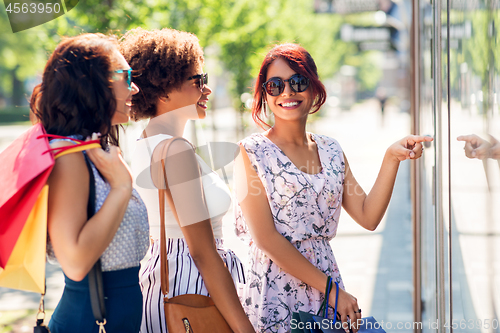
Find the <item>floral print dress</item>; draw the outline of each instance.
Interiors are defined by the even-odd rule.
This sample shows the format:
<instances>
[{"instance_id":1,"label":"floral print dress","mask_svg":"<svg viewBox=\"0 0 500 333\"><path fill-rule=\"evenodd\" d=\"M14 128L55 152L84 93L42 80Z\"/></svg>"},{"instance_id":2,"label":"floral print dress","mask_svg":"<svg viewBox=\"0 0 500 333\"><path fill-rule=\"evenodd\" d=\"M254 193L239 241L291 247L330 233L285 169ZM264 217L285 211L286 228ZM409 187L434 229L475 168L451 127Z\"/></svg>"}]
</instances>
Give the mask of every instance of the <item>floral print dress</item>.
<instances>
[{"instance_id":1,"label":"floral print dress","mask_svg":"<svg viewBox=\"0 0 500 333\"><path fill-rule=\"evenodd\" d=\"M322 168L320 172L314 175L302 172L293 164L278 146L261 134L254 134L239 142L244 148L265 189L277 231L293 244L303 256L319 269L339 283L340 287L344 288L338 267L329 242L336 234L342 202L345 168L343 153L337 141L326 136L310 133L311 137L316 143ZM289 332L292 312L303 311L314 313L318 311L324 297L322 292L313 288L289 274L278 266L253 243L237 200L235 200L236 234L249 241L250 249L246 284L240 286L239 293L242 304L254 327L259 332Z\"/></svg>"}]
</instances>

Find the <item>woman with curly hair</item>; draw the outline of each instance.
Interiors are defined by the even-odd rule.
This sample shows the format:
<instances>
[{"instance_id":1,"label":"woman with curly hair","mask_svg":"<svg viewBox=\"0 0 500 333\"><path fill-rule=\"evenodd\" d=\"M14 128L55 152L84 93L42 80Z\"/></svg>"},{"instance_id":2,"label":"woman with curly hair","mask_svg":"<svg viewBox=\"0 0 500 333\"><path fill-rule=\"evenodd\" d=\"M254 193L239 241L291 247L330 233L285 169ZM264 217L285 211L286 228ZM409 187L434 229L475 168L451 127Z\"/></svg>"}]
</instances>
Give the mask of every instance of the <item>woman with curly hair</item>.
<instances>
[{"instance_id":1,"label":"woman with curly hair","mask_svg":"<svg viewBox=\"0 0 500 333\"><path fill-rule=\"evenodd\" d=\"M50 332L96 332L100 331L93 314L90 301L88 273L99 259L101 263L106 312L105 329L109 332L126 332L135 333L139 331L142 315L142 296L138 278L140 263L148 249L148 233L147 210L139 195L132 187L132 178L128 167L122 158L118 146L117 125L129 121L132 96L138 92L138 88L131 81L131 69L117 48L117 39L99 34L84 34L79 36L64 39L57 47L48 60L43 74L42 83L35 87L31 100L31 111L48 133L82 140L101 132L101 144L105 149L91 149L81 153L72 153L57 158L49 178L48 219L48 258L59 262L65 276L65 286L63 294L49 322ZM52 149L74 145L69 139L56 139L50 142ZM94 202L89 202L90 182L93 178L95 193Z\"/></svg>"},{"instance_id":2,"label":"woman with curly hair","mask_svg":"<svg viewBox=\"0 0 500 333\"><path fill-rule=\"evenodd\" d=\"M192 145L182 137L188 119L205 119L208 99L212 91L207 85L208 77L202 70L204 59L197 37L189 33L168 29L148 31L138 28L126 33L119 48L133 68L140 72L135 81L141 89L141 94L134 95L132 112L135 119L149 119L149 122L137 144L132 166L136 185L148 208L151 240L150 257L143 268L140 277L144 300L143 317L141 332L166 332L166 326L160 282L160 224L158 182L151 170L163 162L168 191L165 219L169 281L169 297L187 294L210 295L219 311L234 332L254 332L253 328L245 314L237 296L234 282L244 283L243 266L233 252L224 248L222 240L222 219L231 204L230 192L224 183L195 152ZM171 143L167 152L162 148Z\"/></svg>"},{"instance_id":3,"label":"woman with curly hair","mask_svg":"<svg viewBox=\"0 0 500 333\"><path fill-rule=\"evenodd\" d=\"M240 154L235 164L235 190L238 204L235 209L237 233L250 239L250 252L247 279L249 280L240 293L246 312L255 328L260 332L285 333L298 326L297 319L291 315L299 311L317 313L323 301L326 287L331 279L340 285L337 310L346 332L348 317L353 325L352 329L357 332L356 323L362 316L356 298L345 291L337 264L329 243L335 236L342 206L364 229L375 230L381 220L389 203L400 161L419 158L423 152L422 141L432 141L430 137L410 136L396 142L387 149L378 177L370 193L366 194L355 179L340 145L335 139L323 135L306 132L307 117L320 109L326 99L326 91L319 78L314 60L304 48L296 44L281 44L271 49L265 57L255 84L252 114L254 121L268 130L248 136L240 142ZM261 118L268 108L274 115L274 126L267 125ZM327 302L335 307L336 293L334 288Z\"/></svg>"}]
</instances>

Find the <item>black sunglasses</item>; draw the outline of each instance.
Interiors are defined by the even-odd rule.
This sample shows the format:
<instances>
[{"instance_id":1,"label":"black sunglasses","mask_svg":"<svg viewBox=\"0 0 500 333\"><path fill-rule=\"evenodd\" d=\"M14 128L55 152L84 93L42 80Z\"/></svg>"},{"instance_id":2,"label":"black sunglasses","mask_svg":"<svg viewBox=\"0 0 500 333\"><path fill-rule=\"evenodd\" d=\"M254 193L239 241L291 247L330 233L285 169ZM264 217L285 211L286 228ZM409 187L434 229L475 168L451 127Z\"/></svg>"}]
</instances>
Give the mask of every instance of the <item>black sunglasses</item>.
<instances>
[{"instance_id":1,"label":"black sunglasses","mask_svg":"<svg viewBox=\"0 0 500 333\"><path fill-rule=\"evenodd\" d=\"M203 74L198 74L190 77L186 80L198 80L199 88L201 89L205 88L203 87L208 84L208 73L201 73Z\"/></svg>"},{"instance_id":2,"label":"black sunglasses","mask_svg":"<svg viewBox=\"0 0 500 333\"><path fill-rule=\"evenodd\" d=\"M266 93L272 96L278 96L284 91L285 87L285 82L289 82L291 89L295 92L304 92L309 86L310 82L308 78L300 74L294 74L289 79L285 80L278 77L273 77L268 80L264 82L262 86Z\"/></svg>"}]
</instances>

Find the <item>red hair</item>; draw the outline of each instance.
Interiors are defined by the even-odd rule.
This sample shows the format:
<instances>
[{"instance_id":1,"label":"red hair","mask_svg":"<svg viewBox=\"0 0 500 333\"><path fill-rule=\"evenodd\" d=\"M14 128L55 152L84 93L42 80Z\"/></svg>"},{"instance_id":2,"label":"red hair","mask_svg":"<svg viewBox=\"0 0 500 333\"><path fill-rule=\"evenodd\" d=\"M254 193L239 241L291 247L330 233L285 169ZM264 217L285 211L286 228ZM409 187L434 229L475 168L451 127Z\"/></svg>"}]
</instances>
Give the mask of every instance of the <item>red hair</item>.
<instances>
[{"instance_id":1,"label":"red hair","mask_svg":"<svg viewBox=\"0 0 500 333\"><path fill-rule=\"evenodd\" d=\"M310 114L317 112L326 101L326 90L319 78L316 65L311 55L300 45L291 43L274 46L265 57L260 69L255 85L252 108L252 117L255 123L264 129L271 126L262 120L262 113L267 116L265 102L265 94L262 85L266 81L268 68L272 62L279 58L286 60L292 70L299 74L306 76L310 81L310 87L313 91L314 102Z\"/></svg>"}]
</instances>

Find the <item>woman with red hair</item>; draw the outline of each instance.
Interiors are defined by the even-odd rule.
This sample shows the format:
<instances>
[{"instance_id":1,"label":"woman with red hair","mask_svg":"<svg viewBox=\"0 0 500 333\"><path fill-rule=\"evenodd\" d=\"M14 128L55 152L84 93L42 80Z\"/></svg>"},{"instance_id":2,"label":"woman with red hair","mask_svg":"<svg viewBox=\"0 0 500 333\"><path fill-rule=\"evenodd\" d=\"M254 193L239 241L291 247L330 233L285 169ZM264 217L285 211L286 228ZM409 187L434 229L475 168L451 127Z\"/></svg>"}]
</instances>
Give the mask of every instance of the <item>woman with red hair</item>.
<instances>
[{"instance_id":1,"label":"woman with red hair","mask_svg":"<svg viewBox=\"0 0 500 333\"><path fill-rule=\"evenodd\" d=\"M241 153L235 164L235 172L237 205L235 209L237 234L250 237L250 262L248 266L247 282L240 291L240 297L245 310L256 330L260 332L288 332L293 328L292 313L300 311L317 313L324 298L327 281L331 278L340 285L337 309L343 323L347 323L348 319L354 324L362 317L356 298L345 291L336 261L329 242L335 236L342 206L358 224L369 230L375 230L382 218L389 203L400 161L420 158L423 150L421 142L433 140L428 137L410 135L388 147L376 182L369 194L365 194L353 176L346 158L339 144L335 139L322 135L305 132L308 115L319 110L326 100L325 88L319 79L316 66L310 54L302 47L296 44L282 44L274 47L265 57L256 83L252 111L253 119L262 127L268 127L267 131L249 136L240 142ZM274 126L269 126L261 118L268 108L274 115ZM329 305L335 306L336 292L331 292L328 301Z\"/></svg>"}]
</instances>

